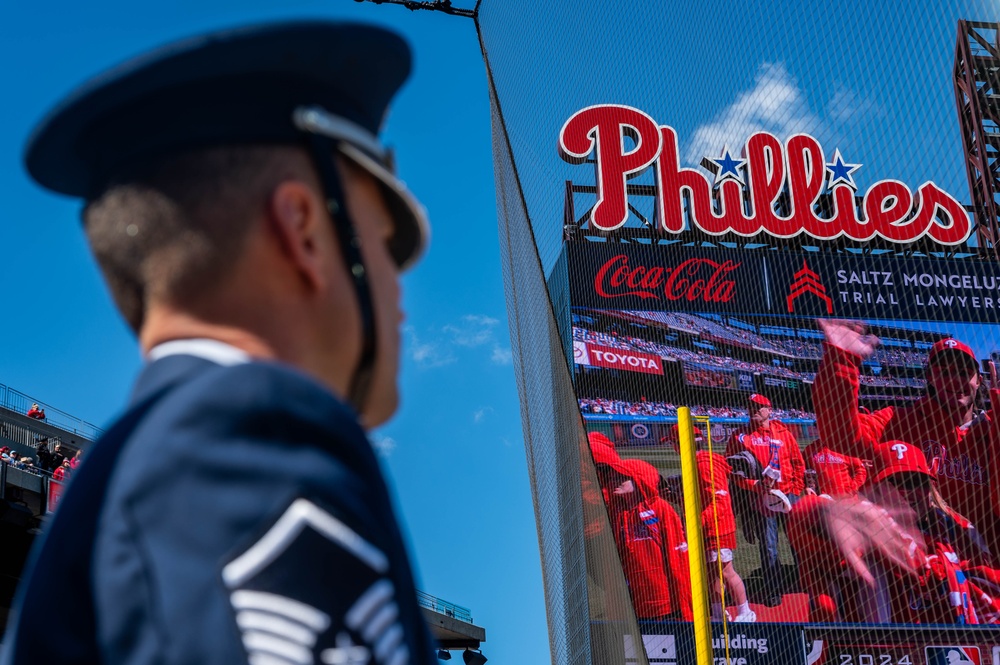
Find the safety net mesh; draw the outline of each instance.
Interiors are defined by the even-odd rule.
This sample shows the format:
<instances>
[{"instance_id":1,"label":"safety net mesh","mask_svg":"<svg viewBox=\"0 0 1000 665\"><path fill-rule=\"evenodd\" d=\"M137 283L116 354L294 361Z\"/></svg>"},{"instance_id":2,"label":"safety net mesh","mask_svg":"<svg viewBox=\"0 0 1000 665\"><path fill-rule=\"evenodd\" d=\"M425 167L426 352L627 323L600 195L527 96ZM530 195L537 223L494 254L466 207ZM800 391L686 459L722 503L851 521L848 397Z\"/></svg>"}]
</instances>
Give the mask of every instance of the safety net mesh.
<instances>
[{"instance_id":1,"label":"safety net mesh","mask_svg":"<svg viewBox=\"0 0 1000 665\"><path fill-rule=\"evenodd\" d=\"M542 558L554 663L694 663L706 643L714 662L861 665L1000 663L1000 418L994 416L996 363L1000 364L1000 273L996 243L1000 230L1000 7L986 1L791 5L787 3L547 3L482 0L476 18L490 81L497 202L510 326ZM684 407L695 417L690 432L677 426ZM683 444L696 448L690 465L679 462ZM709 622L701 624L697 598L704 598Z\"/></svg>"}]
</instances>

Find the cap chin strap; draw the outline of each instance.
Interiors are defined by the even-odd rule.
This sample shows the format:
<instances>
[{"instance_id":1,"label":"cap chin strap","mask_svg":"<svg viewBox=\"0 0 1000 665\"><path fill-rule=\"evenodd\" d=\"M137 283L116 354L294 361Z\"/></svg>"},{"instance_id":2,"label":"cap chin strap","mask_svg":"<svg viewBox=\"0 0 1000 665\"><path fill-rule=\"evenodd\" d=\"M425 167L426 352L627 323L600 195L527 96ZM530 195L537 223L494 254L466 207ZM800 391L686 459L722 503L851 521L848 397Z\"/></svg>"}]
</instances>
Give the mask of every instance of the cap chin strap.
<instances>
[{"instance_id":1,"label":"cap chin strap","mask_svg":"<svg viewBox=\"0 0 1000 665\"><path fill-rule=\"evenodd\" d=\"M361 353L350 382L347 398L358 414L362 413L367 400L373 372L377 343L373 304L366 270L361 251L361 243L348 212L342 181L332 159L338 142L326 136L309 132L305 132L314 163L325 195L325 204L333 222L343 260L354 289L361 319L362 346Z\"/></svg>"}]
</instances>

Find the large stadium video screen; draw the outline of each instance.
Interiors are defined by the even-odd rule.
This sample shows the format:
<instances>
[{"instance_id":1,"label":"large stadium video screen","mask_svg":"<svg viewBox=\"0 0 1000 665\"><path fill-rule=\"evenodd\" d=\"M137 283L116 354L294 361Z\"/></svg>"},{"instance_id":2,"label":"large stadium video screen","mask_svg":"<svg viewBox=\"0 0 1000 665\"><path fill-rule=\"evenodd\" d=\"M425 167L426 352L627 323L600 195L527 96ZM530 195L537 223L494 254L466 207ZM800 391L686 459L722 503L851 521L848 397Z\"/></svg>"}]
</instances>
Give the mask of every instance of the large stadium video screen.
<instances>
[{"instance_id":1,"label":"large stadium video screen","mask_svg":"<svg viewBox=\"0 0 1000 665\"><path fill-rule=\"evenodd\" d=\"M686 559L677 552L685 543L677 422L678 408L688 406L694 416L703 530L715 621L735 623L744 634L774 641L785 624L823 624L823 631L781 638L816 642L815 662L874 663L936 662L936 644L946 664L948 640L963 643L953 662L990 662L998 635L990 631L1000 618L1000 505L993 483L1000 460L1000 423L993 362L1000 354L1000 266L992 262L928 257L882 258L580 242L568 244L574 383L608 515L638 619L656 624L690 620ZM725 301L668 297L664 284L679 270L688 289L710 283L719 265L727 265ZM870 650L859 625L898 625L894 647ZM962 627L965 633L915 631L915 626ZM741 624L775 624L770 629Z\"/></svg>"},{"instance_id":2,"label":"large stadium video screen","mask_svg":"<svg viewBox=\"0 0 1000 665\"><path fill-rule=\"evenodd\" d=\"M687 405L694 416L703 530L710 580L721 579L724 596L713 588L714 619L737 624L822 624L816 654L833 650L849 660L824 662L924 662L934 641L913 626L961 626L969 632L956 659L988 654L997 635L976 631L1000 621L1000 503L992 483L1000 457L1000 421L994 414L994 361L1000 354L1000 265L993 262L926 257L896 258L581 242L567 244L576 393L589 436L598 477L638 619L655 622L688 620L689 587L673 582L687 576L684 558L676 553L684 539L677 423L677 408ZM891 649L866 650L864 632L838 633L835 626L906 625L909 639ZM705 297L724 265L726 298Z\"/></svg>"}]
</instances>

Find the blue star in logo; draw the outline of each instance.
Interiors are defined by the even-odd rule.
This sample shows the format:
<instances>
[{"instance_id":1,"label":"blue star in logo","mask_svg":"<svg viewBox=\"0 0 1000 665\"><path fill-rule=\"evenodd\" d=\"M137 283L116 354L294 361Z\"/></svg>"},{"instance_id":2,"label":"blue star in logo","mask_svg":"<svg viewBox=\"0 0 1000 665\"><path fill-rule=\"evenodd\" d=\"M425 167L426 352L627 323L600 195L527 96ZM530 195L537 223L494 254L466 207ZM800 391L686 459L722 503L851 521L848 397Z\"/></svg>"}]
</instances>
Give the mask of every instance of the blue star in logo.
<instances>
[{"instance_id":1,"label":"blue star in logo","mask_svg":"<svg viewBox=\"0 0 1000 665\"><path fill-rule=\"evenodd\" d=\"M709 158L710 161L719 167L714 184L717 185L721 182L727 179L732 179L742 184L745 184L739 170L746 164L746 160L737 159L733 158L727 144L720 158Z\"/></svg>"},{"instance_id":2,"label":"blue star in logo","mask_svg":"<svg viewBox=\"0 0 1000 665\"><path fill-rule=\"evenodd\" d=\"M860 168L863 164L848 164L844 162L838 148L835 151L833 162L826 164L826 168L829 172L831 177L829 185L831 189L841 183L846 185L856 191L858 188L851 174Z\"/></svg>"}]
</instances>

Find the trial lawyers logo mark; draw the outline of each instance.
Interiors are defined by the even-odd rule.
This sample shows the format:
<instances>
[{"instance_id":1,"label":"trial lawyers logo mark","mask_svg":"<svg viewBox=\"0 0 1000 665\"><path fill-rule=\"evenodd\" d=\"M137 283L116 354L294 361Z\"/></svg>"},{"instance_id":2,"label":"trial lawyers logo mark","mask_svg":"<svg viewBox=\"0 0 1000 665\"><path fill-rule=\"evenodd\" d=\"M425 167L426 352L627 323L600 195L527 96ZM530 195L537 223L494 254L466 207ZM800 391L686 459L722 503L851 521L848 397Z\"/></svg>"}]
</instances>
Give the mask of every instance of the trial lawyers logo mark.
<instances>
[{"instance_id":1,"label":"trial lawyers logo mark","mask_svg":"<svg viewBox=\"0 0 1000 665\"><path fill-rule=\"evenodd\" d=\"M805 294L812 294L824 302L827 314L833 314L833 304L831 299L826 293L826 289L820 280L819 275L810 269L804 259L802 269L795 273L793 282L790 287L790 292L786 299L787 308L789 313L794 313L794 301Z\"/></svg>"}]
</instances>

